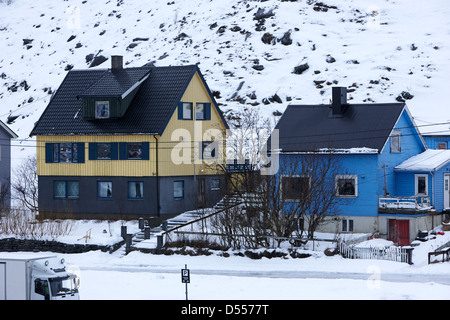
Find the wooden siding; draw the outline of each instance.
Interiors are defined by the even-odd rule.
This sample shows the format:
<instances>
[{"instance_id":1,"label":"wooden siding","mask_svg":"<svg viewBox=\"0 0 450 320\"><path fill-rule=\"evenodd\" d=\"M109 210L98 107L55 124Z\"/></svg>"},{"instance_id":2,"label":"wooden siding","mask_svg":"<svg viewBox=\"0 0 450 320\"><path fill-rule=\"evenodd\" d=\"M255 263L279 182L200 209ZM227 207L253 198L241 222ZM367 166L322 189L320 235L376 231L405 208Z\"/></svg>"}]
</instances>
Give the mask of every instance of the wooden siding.
<instances>
[{"instance_id":1,"label":"wooden siding","mask_svg":"<svg viewBox=\"0 0 450 320\"><path fill-rule=\"evenodd\" d=\"M114 136L37 136L36 140L37 146L37 151L38 175L51 176L49 175L59 176L128 176L132 177L147 176L156 176L155 155L154 149L155 147L155 140L153 136L149 135L134 135L122 136L116 135ZM146 142L150 142L150 160L89 160L89 143L114 142ZM63 143L66 142L85 142L85 163L45 163L45 143Z\"/></svg>"},{"instance_id":2,"label":"wooden siding","mask_svg":"<svg viewBox=\"0 0 450 320\"><path fill-rule=\"evenodd\" d=\"M202 160L198 160L194 164L194 153L198 153L201 141L208 141L215 140L208 137L204 134L210 129L218 129L225 135L225 126L197 72L193 77L182 98L181 102L192 102L195 109L196 103L211 103L211 120L195 120L195 112L193 112L194 120L178 120L178 110L176 109L161 136L157 136L157 142L153 135L111 135L81 136L77 135L65 136L37 136L37 153L38 175L49 176L122 176L136 177L143 176L156 176L156 148L158 144L158 176L183 176L220 174L213 166L205 164ZM89 143L114 142L146 142L150 142L150 160L89 160ZM45 143L63 143L66 142L85 142L85 163L45 163ZM172 160L172 152L178 152L179 148L186 146L192 160L187 164L175 164ZM188 136L183 145L177 140L172 142L172 138L177 139L177 132ZM175 131L178 129L185 129L185 131ZM222 144L225 145L225 139Z\"/></svg>"},{"instance_id":3,"label":"wooden siding","mask_svg":"<svg viewBox=\"0 0 450 320\"><path fill-rule=\"evenodd\" d=\"M198 159L199 148L201 141L211 141L212 139L208 138L206 132L210 129L216 129L221 131L223 136L225 133L225 127L199 75L195 73L180 102L189 102L193 103L194 110L193 115L193 120L178 120L178 110L175 110L159 141L159 172L160 176L183 176L208 174L218 174L217 170L199 160L194 163L194 159ZM196 103L211 103L211 120L195 120L195 107ZM181 156L180 151L180 147L185 147L190 154L191 161L187 164L174 164L172 161L172 152L176 153L176 155ZM177 139L180 139L178 133L189 135L183 143ZM172 141L172 135L173 139L178 141ZM184 129L183 131L178 129Z\"/></svg>"}]
</instances>

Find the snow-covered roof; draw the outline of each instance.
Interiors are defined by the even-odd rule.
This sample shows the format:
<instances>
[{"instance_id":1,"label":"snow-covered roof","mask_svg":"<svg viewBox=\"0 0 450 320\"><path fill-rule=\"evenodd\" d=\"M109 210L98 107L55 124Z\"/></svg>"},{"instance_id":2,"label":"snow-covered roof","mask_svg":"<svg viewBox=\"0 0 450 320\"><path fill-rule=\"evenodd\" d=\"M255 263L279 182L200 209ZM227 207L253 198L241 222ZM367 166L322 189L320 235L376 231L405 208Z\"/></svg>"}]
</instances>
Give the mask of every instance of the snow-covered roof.
<instances>
[{"instance_id":1,"label":"snow-covered roof","mask_svg":"<svg viewBox=\"0 0 450 320\"><path fill-rule=\"evenodd\" d=\"M434 171L438 169L449 162L450 162L450 150L447 149L443 150L427 150L422 153L412 157L395 167L395 170L402 171Z\"/></svg>"}]
</instances>

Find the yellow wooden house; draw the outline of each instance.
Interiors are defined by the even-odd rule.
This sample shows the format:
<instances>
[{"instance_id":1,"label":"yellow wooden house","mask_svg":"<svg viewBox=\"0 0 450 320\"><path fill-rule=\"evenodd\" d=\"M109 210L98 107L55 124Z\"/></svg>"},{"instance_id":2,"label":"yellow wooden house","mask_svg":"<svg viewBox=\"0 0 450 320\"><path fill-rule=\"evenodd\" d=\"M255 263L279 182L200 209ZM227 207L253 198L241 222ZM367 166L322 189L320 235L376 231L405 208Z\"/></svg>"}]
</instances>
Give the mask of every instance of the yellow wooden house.
<instances>
[{"instance_id":1,"label":"yellow wooden house","mask_svg":"<svg viewBox=\"0 0 450 320\"><path fill-rule=\"evenodd\" d=\"M160 67L148 65L134 68L123 68L122 56L113 56L111 68L90 70L70 70L29 136L36 136L37 146L37 171L39 179L39 210L41 216L68 215L77 218L100 218L172 215L189 210L211 206L222 198L225 187L223 169L225 162L224 148L227 125L197 65Z\"/></svg>"}]
</instances>

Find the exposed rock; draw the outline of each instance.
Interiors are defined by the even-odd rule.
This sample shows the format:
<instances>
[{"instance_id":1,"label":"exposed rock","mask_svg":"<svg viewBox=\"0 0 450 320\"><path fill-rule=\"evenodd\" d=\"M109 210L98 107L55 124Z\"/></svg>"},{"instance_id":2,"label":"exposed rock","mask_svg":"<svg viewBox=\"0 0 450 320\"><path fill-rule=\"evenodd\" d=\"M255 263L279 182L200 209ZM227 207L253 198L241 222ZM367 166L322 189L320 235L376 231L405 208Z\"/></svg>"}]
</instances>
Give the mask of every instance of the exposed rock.
<instances>
[{"instance_id":1,"label":"exposed rock","mask_svg":"<svg viewBox=\"0 0 450 320\"><path fill-rule=\"evenodd\" d=\"M254 20L266 19L267 18L271 17L275 15L273 12L274 9L271 9L267 11L265 9L259 8L255 14L254 16Z\"/></svg>"},{"instance_id":2,"label":"exposed rock","mask_svg":"<svg viewBox=\"0 0 450 320\"><path fill-rule=\"evenodd\" d=\"M261 39L263 43L268 44L275 44L275 40L276 41L274 36L270 33L264 33L264 34Z\"/></svg>"},{"instance_id":3,"label":"exposed rock","mask_svg":"<svg viewBox=\"0 0 450 320\"><path fill-rule=\"evenodd\" d=\"M293 73L296 74L301 74L308 69L309 69L309 67L308 63L304 63L306 64L302 64L298 66L294 67L294 69Z\"/></svg>"},{"instance_id":4,"label":"exposed rock","mask_svg":"<svg viewBox=\"0 0 450 320\"><path fill-rule=\"evenodd\" d=\"M329 55L328 55L326 59L327 64L328 63L332 63L336 62L336 59L333 57Z\"/></svg>"},{"instance_id":5,"label":"exposed rock","mask_svg":"<svg viewBox=\"0 0 450 320\"><path fill-rule=\"evenodd\" d=\"M102 55L98 55L93 58L91 64L90 63L89 68L95 67L103 63L109 59Z\"/></svg>"},{"instance_id":6,"label":"exposed rock","mask_svg":"<svg viewBox=\"0 0 450 320\"><path fill-rule=\"evenodd\" d=\"M291 30L288 31L284 34L282 38L278 39L278 41L279 41L284 45L291 45L292 43L291 34Z\"/></svg>"}]
</instances>

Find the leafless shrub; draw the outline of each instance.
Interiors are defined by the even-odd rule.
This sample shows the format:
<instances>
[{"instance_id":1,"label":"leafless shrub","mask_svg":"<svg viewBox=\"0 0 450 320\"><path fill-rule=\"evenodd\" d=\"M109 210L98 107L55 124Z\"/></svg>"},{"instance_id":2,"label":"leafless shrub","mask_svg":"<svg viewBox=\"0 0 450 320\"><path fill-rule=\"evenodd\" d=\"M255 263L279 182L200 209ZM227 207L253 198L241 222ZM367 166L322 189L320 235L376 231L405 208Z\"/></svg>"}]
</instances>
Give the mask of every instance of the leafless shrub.
<instances>
[{"instance_id":1,"label":"leafless shrub","mask_svg":"<svg viewBox=\"0 0 450 320\"><path fill-rule=\"evenodd\" d=\"M25 207L34 212L38 212L38 186L37 163L36 158L37 157L33 156L28 158L15 169L15 179L12 184L13 196Z\"/></svg>"},{"instance_id":2,"label":"leafless shrub","mask_svg":"<svg viewBox=\"0 0 450 320\"><path fill-rule=\"evenodd\" d=\"M73 220L49 220L39 221L34 213L28 210L13 209L8 211L0 221L0 234L12 236L27 239L31 239L35 240L42 239L49 239L54 240L62 236L68 235L71 233L73 226Z\"/></svg>"}]
</instances>

